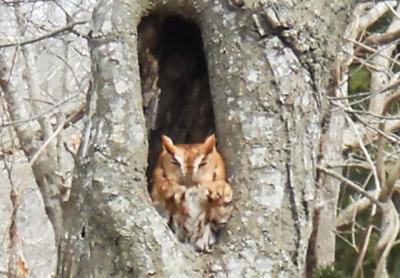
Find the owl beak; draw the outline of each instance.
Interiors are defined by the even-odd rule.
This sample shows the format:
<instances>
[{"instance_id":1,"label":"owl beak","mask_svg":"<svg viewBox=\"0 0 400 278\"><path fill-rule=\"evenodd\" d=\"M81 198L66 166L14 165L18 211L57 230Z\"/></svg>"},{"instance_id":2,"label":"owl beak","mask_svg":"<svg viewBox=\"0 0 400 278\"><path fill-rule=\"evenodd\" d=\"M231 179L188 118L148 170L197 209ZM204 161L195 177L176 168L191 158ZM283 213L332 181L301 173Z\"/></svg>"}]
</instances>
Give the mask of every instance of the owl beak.
<instances>
[{"instance_id":1,"label":"owl beak","mask_svg":"<svg viewBox=\"0 0 400 278\"><path fill-rule=\"evenodd\" d=\"M189 187L190 187L194 186L193 177L193 173L192 175L193 169L188 169L188 173L186 174L185 181L185 185Z\"/></svg>"}]
</instances>

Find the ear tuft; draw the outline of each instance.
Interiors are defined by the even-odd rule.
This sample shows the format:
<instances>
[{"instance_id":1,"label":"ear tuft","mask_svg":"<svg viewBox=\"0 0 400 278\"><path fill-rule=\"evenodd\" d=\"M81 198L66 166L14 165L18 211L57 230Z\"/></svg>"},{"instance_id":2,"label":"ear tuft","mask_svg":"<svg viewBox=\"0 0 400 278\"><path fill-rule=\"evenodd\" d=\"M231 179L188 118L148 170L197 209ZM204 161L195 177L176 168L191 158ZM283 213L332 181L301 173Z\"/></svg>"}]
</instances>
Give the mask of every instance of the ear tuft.
<instances>
[{"instance_id":1,"label":"ear tuft","mask_svg":"<svg viewBox=\"0 0 400 278\"><path fill-rule=\"evenodd\" d=\"M162 135L162 143L165 150L172 154L175 154L176 152L176 147L173 142L172 139L165 135Z\"/></svg>"},{"instance_id":2,"label":"ear tuft","mask_svg":"<svg viewBox=\"0 0 400 278\"><path fill-rule=\"evenodd\" d=\"M205 152L206 155L211 153L212 152L214 148L216 143L216 139L214 134L213 134L206 138L206 139L202 145L203 145Z\"/></svg>"}]
</instances>

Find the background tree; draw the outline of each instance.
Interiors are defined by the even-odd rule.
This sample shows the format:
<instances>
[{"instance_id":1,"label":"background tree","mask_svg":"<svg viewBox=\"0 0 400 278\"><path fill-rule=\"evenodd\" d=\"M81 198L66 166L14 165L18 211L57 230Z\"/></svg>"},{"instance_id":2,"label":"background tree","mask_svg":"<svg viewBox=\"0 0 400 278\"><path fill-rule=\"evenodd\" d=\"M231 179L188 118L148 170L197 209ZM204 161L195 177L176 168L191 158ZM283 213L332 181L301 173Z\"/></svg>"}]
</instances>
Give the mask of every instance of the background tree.
<instances>
[{"instance_id":1,"label":"background tree","mask_svg":"<svg viewBox=\"0 0 400 278\"><path fill-rule=\"evenodd\" d=\"M395 277L400 271L393 263L398 255L395 242L399 232L399 220L396 205L397 201L396 184L400 174L397 146L398 142L398 63L398 38L399 20L397 2L363 3L356 7L352 21L347 29L343 51L347 58L342 60L342 82L344 89L331 102L345 111L347 126L343 133L345 147L351 151L344 162L345 178L334 175L352 189L343 191L340 204L341 211L337 219L337 226L340 230L339 237L345 241L340 241L338 246L343 250L342 244L346 241L346 253L339 262L348 271L352 271L354 277L364 276L388 277L388 268ZM349 91L345 90L349 81ZM358 260L349 259L350 255ZM320 170L329 173L325 168ZM350 229L344 228L350 225Z\"/></svg>"}]
</instances>

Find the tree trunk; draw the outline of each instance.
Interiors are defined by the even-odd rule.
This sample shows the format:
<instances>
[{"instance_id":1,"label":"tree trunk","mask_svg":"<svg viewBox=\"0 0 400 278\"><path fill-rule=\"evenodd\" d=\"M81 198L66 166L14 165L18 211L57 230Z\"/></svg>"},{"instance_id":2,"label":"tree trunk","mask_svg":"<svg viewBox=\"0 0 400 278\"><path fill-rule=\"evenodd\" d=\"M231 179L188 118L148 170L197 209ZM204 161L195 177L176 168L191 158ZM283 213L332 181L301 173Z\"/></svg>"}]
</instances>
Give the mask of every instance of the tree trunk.
<instances>
[{"instance_id":1,"label":"tree trunk","mask_svg":"<svg viewBox=\"0 0 400 278\"><path fill-rule=\"evenodd\" d=\"M78 160L77 171L70 198L63 211L65 232L60 248L58 274L63 277L143 277L147 275L191 277L202 277L210 275L237 277L296 277L306 274L306 256L311 232L316 189L315 185L324 105L334 65L336 42L343 29L343 19L350 8L341 1L318 0L269 2L252 6L252 1L244 1L245 7L239 8L239 1L211 2L204 0L194 2L176 1L120 1L102 0L93 14L94 26L89 45L91 49L94 83L87 105L87 124ZM234 212L223 235L211 254L197 255L189 245L179 242L152 205L147 190L146 172L148 149L145 122L143 114L137 51L137 25L151 7L159 12L171 12L196 21L201 28L208 68L218 145L227 165L230 182L234 190Z\"/></svg>"}]
</instances>

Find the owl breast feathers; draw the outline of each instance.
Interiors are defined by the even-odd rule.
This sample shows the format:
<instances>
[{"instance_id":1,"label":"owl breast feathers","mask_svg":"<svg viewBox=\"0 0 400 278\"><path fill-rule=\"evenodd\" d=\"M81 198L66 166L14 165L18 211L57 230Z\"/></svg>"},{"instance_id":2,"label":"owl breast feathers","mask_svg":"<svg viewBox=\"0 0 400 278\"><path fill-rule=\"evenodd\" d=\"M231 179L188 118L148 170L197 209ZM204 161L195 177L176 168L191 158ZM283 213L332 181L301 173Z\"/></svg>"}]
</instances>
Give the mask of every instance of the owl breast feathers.
<instances>
[{"instance_id":1,"label":"owl breast feathers","mask_svg":"<svg viewBox=\"0 0 400 278\"><path fill-rule=\"evenodd\" d=\"M166 217L171 228L177 235L180 240L191 243L198 251L209 251L211 246L215 244L217 232L227 223L232 210L232 190L230 185L226 182L224 161L215 148L216 140L214 135L209 136L202 144L179 144L175 145L169 137L162 135L162 141L163 149L159 157L153 173L151 184L151 197L154 204L160 213Z\"/></svg>"}]
</instances>

